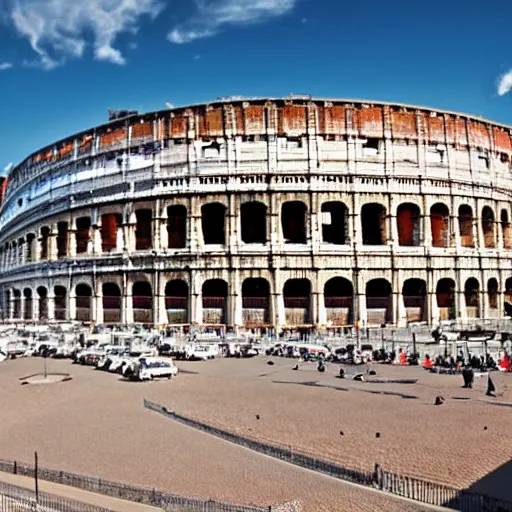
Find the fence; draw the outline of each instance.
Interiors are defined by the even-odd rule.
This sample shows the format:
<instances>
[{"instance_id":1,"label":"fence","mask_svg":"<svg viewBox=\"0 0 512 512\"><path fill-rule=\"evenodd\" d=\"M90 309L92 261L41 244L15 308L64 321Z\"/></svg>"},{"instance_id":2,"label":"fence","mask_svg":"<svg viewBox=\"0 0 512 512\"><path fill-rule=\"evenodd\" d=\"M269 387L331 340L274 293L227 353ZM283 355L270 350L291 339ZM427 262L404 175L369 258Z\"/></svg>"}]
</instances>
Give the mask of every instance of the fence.
<instances>
[{"instance_id":1,"label":"fence","mask_svg":"<svg viewBox=\"0 0 512 512\"><path fill-rule=\"evenodd\" d=\"M0 511L3 512L99 512L111 512L108 509L59 497L46 493L39 492L37 502L36 500L35 493L25 488L7 484L0 482Z\"/></svg>"},{"instance_id":2,"label":"fence","mask_svg":"<svg viewBox=\"0 0 512 512\"><path fill-rule=\"evenodd\" d=\"M280 512L282 506L272 507L255 507L225 503L212 500L201 500L163 492L158 490L109 481L104 479L51 469L38 468L38 478L55 483L79 488L84 490L117 498L159 507L167 511L206 512ZM31 477L34 477L35 471L33 466L22 463L0 459L0 471ZM101 509L91 508L89 509L77 509L76 512L102 512ZM75 509L55 508L57 512L67 510L75 512ZM12 512L7 507L4 512ZM55 510L49 509L48 512ZM297 512L301 510L297 508Z\"/></svg>"},{"instance_id":3,"label":"fence","mask_svg":"<svg viewBox=\"0 0 512 512\"><path fill-rule=\"evenodd\" d=\"M325 460L293 450L289 447L280 446L246 437L234 433L181 415L170 411L158 404L144 400L144 406L148 409L161 414L178 422L247 448L301 467L325 474L345 481L376 488L389 493L432 505L444 506L465 512L512 512L512 502L506 502L499 500L464 489L463 490L415 478L398 475L391 472L383 471L377 464L372 472L367 472L344 467L334 462Z\"/></svg>"}]
</instances>

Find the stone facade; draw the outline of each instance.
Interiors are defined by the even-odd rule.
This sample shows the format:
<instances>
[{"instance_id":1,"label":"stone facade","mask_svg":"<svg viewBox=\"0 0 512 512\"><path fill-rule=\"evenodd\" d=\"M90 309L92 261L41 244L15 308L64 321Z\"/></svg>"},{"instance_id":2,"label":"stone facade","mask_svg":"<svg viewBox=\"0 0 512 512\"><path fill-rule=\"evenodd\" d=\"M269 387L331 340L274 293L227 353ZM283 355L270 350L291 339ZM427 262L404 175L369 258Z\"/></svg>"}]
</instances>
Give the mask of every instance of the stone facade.
<instances>
[{"instance_id":1,"label":"stone facade","mask_svg":"<svg viewBox=\"0 0 512 512\"><path fill-rule=\"evenodd\" d=\"M470 116L409 106L295 98L229 101L134 116L80 133L31 155L11 172L0 214L0 294L4 318L65 319L111 323L226 325L240 329L296 327L337 328L360 321L360 325L403 324L418 321L433 323L445 318L500 317L512 286L511 175L512 141L509 128Z\"/></svg>"}]
</instances>

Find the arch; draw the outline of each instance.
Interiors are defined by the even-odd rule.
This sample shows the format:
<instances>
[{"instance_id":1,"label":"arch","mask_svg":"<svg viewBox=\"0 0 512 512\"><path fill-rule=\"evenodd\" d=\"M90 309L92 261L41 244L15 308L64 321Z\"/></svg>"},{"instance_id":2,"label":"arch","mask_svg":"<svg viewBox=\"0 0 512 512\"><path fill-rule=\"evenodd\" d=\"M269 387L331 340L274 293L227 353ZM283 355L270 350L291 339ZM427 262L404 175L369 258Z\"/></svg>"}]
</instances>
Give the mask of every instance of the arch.
<instances>
[{"instance_id":1,"label":"arch","mask_svg":"<svg viewBox=\"0 0 512 512\"><path fill-rule=\"evenodd\" d=\"M68 254L68 226L69 228L68 222L62 221L57 223L57 258L65 258Z\"/></svg>"},{"instance_id":2,"label":"arch","mask_svg":"<svg viewBox=\"0 0 512 512\"><path fill-rule=\"evenodd\" d=\"M21 319L22 317L21 304L21 291L18 289L14 289L13 292L13 318L17 319Z\"/></svg>"},{"instance_id":3,"label":"arch","mask_svg":"<svg viewBox=\"0 0 512 512\"><path fill-rule=\"evenodd\" d=\"M43 286L39 286L36 291L38 296L38 304L39 302L38 311L38 316L39 320L43 320L48 318L48 293L47 288Z\"/></svg>"},{"instance_id":4,"label":"arch","mask_svg":"<svg viewBox=\"0 0 512 512\"><path fill-rule=\"evenodd\" d=\"M451 246L451 226L449 209L444 203L436 203L431 207L430 212L431 231L432 241L432 246L444 248Z\"/></svg>"},{"instance_id":5,"label":"arch","mask_svg":"<svg viewBox=\"0 0 512 512\"><path fill-rule=\"evenodd\" d=\"M503 247L506 249L512 249L512 233L511 226L507 209L502 209L500 216L502 233L503 243Z\"/></svg>"},{"instance_id":6,"label":"arch","mask_svg":"<svg viewBox=\"0 0 512 512\"><path fill-rule=\"evenodd\" d=\"M392 289L391 284L386 279L380 278L379 278L368 281L366 285L366 298L367 320L368 325L380 325L389 323L393 321L393 312Z\"/></svg>"},{"instance_id":7,"label":"arch","mask_svg":"<svg viewBox=\"0 0 512 512\"><path fill-rule=\"evenodd\" d=\"M265 204L255 201L242 203L240 212L241 222L241 235L243 243L252 244L265 244L267 240L267 208Z\"/></svg>"},{"instance_id":8,"label":"arch","mask_svg":"<svg viewBox=\"0 0 512 512\"><path fill-rule=\"evenodd\" d=\"M345 245L349 243L349 227L348 222L349 216L347 207L343 202L335 201L323 203L321 208L322 216L322 241L325 243L337 245Z\"/></svg>"},{"instance_id":9,"label":"arch","mask_svg":"<svg viewBox=\"0 0 512 512\"><path fill-rule=\"evenodd\" d=\"M363 244L366 245L385 245L387 241L387 237L386 208L382 205L378 203L366 203L361 210L361 221Z\"/></svg>"},{"instance_id":10,"label":"arch","mask_svg":"<svg viewBox=\"0 0 512 512\"><path fill-rule=\"evenodd\" d=\"M489 206L485 206L482 210L482 217L481 219L483 236L484 240L483 240L485 248L496 248L495 218L494 212Z\"/></svg>"},{"instance_id":11,"label":"arch","mask_svg":"<svg viewBox=\"0 0 512 512\"><path fill-rule=\"evenodd\" d=\"M102 284L102 298L104 322L105 324L113 323L117 323L121 322L121 291L118 285L113 282L106 282Z\"/></svg>"},{"instance_id":12,"label":"arch","mask_svg":"<svg viewBox=\"0 0 512 512\"><path fill-rule=\"evenodd\" d=\"M25 305L23 314L23 318L26 320L31 320L33 317L33 300L32 296L33 294L32 289L26 287L23 291L24 301Z\"/></svg>"},{"instance_id":13,"label":"arch","mask_svg":"<svg viewBox=\"0 0 512 512\"><path fill-rule=\"evenodd\" d=\"M283 204L281 210L281 219L282 235L285 243L290 244L307 244L307 207L302 201L289 201L284 203Z\"/></svg>"},{"instance_id":14,"label":"arch","mask_svg":"<svg viewBox=\"0 0 512 512\"><path fill-rule=\"evenodd\" d=\"M468 278L465 283L464 292L466 307L466 313L467 317L472 318L478 318L480 315L480 286L478 280L475 278Z\"/></svg>"},{"instance_id":15,"label":"arch","mask_svg":"<svg viewBox=\"0 0 512 512\"><path fill-rule=\"evenodd\" d=\"M101 227L102 249L103 252L109 252L117 249L117 243L118 231L122 226L122 215L115 213L108 213L101 216Z\"/></svg>"},{"instance_id":16,"label":"arch","mask_svg":"<svg viewBox=\"0 0 512 512\"><path fill-rule=\"evenodd\" d=\"M472 208L468 205L462 205L459 207L458 214L461 244L464 247L474 247L473 226L473 215Z\"/></svg>"},{"instance_id":17,"label":"arch","mask_svg":"<svg viewBox=\"0 0 512 512\"><path fill-rule=\"evenodd\" d=\"M227 306L228 286L225 280L219 279L211 279L204 282L202 288L203 323L203 324L216 325L226 324L227 320Z\"/></svg>"},{"instance_id":18,"label":"arch","mask_svg":"<svg viewBox=\"0 0 512 512\"><path fill-rule=\"evenodd\" d=\"M226 241L226 206L220 203L210 203L202 206L201 209L201 220L204 245L225 245Z\"/></svg>"},{"instance_id":19,"label":"arch","mask_svg":"<svg viewBox=\"0 0 512 512\"><path fill-rule=\"evenodd\" d=\"M76 301L76 320L81 321L87 322L91 320L91 310L92 294L92 290L90 286L86 284L78 284L75 289Z\"/></svg>"},{"instance_id":20,"label":"arch","mask_svg":"<svg viewBox=\"0 0 512 512\"><path fill-rule=\"evenodd\" d=\"M263 278L246 278L242 284L242 294L243 322L246 327L256 327L268 325L270 321L270 287L268 281Z\"/></svg>"},{"instance_id":21,"label":"arch","mask_svg":"<svg viewBox=\"0 0 512 512\"><path fill-rule=\"evenodd\" d=\"M146 250L151 249L152 245L152 209L139 209L135 211L136 221L136 225L135 229L136 239L136 250Z\"/></svg>"},{"instance_id":22,"label":"arch","mask_svg":"<svg viewBox=\"0 0 512 512\"><path fill-rule=\"evenodd\" d=\"M499 299L499 287L497 279L493 278L489 278L487 285L488 303L489 309L498 309Z\"/></svg>"},{"instance_id":23,"label":"arch","mask_svg":"<svg viewBox=\"0 0 512 512\"><path fill-rule=\"evenodd\" d=\"M133 318L135 323L140 323L149 324L153 323L153 296L151 284L147 281L138 281L133 284L132 291L132 296Z\"/></svg>"},{"instance_id":24,"label":"arch","mask_svg":"<svg viewBox=\"0 0 512 512\"><path fill-rule=\"evenodd\" d=\"M188 323L188 302L189 292L188 285L184 280L178 279L167 281L165 289L165 298L167 317L169 324L184 324Z\"/></svg>"},{"instance_id":25,"label":"arch","mask_svg":"<svg viewBox=\"0 0 512 512\"><path fill-rule=\"evenodd\" d=\"M311 324L311 285L308 279L301 278L297 279L291 279L286 282L283 288L283 295L285 310L285 321L288 326L298 326Z\"/></svg>"},{"instance_id":26,"label":"arch","mask_svg":"<svg viewBox=\"0 0 512 512\"><path fill-rule=\"evenodd\" d=\"M54 288L54 314L56 320L67 320L67 291L64 286L56 285Z\"/></svg>"},{"instance_id":27,"label":"arch","mask_svg":"<svg viewBox=\"0 0 512 512\"><path fill-rule=\"evenodd\" d=\"M421 242L421 213L420 209L416 204L410 203L403 203L398 206L396 219L398 235L398 241L400 246L419 246Z\"/></svg>"},{"instance_id":28,"label":"arch","mask_svg":"<svg viewBox=\"0 0 512 512\"><path fill-rule=\"evenodd\" d=\"M186 247L187 239L187 208L183 205L174 205L167 208L167 224L168 244L168 248L178 249Z\"/></svg>"},{"instance_id":29,"label":"arch","mask_svg":"<svg viewBox=\"0 0 512 512\"><path fill-rule=\"evenodd\" d=\"M443 278L438 281L436 288L436 298L440 320L451 320L456 318L455 283L451 278Z\"/></svg>"},{"instance_id":30,"label":"arch","mask_svg":"<svg viewBox=\"0 0 512 512\"><path fill-rule=\"evenodd\" d=\"M348 279L340 277L334 277L325 283L324 290L324 303L326 310L326 315L327 323L332 326L344 326L353 324L353 285Z\"/></svg>"},{"instance_id":31,"label":"arch","mask_svg":"<svg viewBox=\"0 0 512 512\"><path fill-rule=\"evenodd\" d=\"M26 262L32 262L34 259L34 241L36 237L34 233L28 233L26 237Z\"/></svg>"},{"instance_id":32,"label":"arch","mask_svg":"<svg viewBox=\"0 0 512 512\"><path fill-rule=\"evenodd\" d=\"M87 252L89 244L91 237L91 221L90 217L81 217L76 220L76 250L77 254L82 254Z\"/></svg>"},{"instance_id":33,"label":"arch","mask_svg":"<svg viewBox=\"0 0 512 512\"><path fill-rule=\"evenodd\" d=\"M402 294L408 322L418 322L426 320L427 306L426 307L427 293L427 288L425 280L414 278L410 278L403 283Z\"/></svg>"},{"instance_id":34,"label":"arch","mask_svg":"<svg viewBox=\"0 0 512 512\"><path fill-rule=\"evenodd\" d=\"M49 259L49 245L50 229L47 225L40 228L40 237L41 235L40 242L40 259L45 260Z\"/></svg>"}]
</instances>

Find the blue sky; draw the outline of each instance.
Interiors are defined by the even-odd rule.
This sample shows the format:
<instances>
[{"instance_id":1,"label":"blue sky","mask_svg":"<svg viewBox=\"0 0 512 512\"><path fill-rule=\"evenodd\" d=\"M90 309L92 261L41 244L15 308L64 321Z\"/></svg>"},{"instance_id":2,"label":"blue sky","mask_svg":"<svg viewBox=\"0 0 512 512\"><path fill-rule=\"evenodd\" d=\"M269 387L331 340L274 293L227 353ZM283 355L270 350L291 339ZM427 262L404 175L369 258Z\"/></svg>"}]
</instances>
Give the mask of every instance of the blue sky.
<instances>
[{"instance_id":1,"label":"blue sky","mask_svg":"<svg viewBox=\"0 0 512 512\"><path fill-rule=\"evenodd\" d=\"M0 0L0 170L10 162L16 163L41 146L106 120L108 108L126 108L144 111L164 109L166 101L178 106L234 95L259 96L283 96L292 93L328 97L370 99L403 102L474 113L512 125L512 73L512 46L510 42L511 0L431 0L427 2L395 0L370 0L358 2L335 0Z\"/></svg>"}]
</instances>

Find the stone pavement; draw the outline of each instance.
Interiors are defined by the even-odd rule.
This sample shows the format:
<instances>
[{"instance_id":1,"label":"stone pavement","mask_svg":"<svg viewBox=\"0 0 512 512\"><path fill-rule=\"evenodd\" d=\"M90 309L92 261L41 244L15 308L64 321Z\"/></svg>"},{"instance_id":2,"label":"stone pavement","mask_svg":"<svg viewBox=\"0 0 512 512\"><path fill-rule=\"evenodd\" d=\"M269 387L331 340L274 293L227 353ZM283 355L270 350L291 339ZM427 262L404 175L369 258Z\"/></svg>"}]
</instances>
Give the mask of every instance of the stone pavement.
<instances>
[{"instance_id":1,"label":"stone pavement","mask_svg":"<svg viewBox=\"0 0 512 512\"><path fill-rule=\"evenodd\" d=\"M102 495L76 488L40 480L39 481L39 487L40 491L62 498L69 499L92 505L106 508L116 512L162 512L161 508L151 506ZM9 484L29 489L34 491L34 479L29 477L0 472L0 481Z\"/></svg>"}]
</instances>

